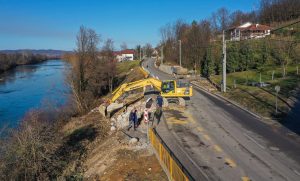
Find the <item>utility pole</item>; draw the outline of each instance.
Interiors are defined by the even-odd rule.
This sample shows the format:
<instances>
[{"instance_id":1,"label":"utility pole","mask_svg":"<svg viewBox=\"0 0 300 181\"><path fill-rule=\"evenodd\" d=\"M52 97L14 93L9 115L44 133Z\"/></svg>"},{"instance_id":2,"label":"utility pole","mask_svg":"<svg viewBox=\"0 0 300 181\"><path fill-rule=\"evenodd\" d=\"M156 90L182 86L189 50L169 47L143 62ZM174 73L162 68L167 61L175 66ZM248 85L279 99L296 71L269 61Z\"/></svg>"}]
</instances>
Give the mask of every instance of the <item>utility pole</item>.
<instances>
[{"instance_id":1,"label":"utility pole","mask_svg":"<svg viewBox=\"0 0 300 181\"><path fill-rule=\"evenodd\" d=\"M141 55L141 47L140 45L139 52L140 62L142 60Z\"/></svg>"},{"instance_id":2,"label":"utility pole","mask_svg":"<svg viewBox=\"0 0 300 181\"><path fill-rule=\"evenodd\" d=\"M182 66L181 57L181 40L179 40L179 55L180 67Z\"/></svg>"},{"instance_id":3,"label":"utility pole","mask_svg":"<svg viewBox=\"0 0 300 181\"><path fill-rule=\"evenodd\" d=\"M276 115L278 112L278 94L280 90L280 86L278 84L276 87L275 85L276 97Z\"/></svg>"},{"instance_id":4,"label":"utility pole","mask_svg":"<svg viewBox=\"0 0 300 181\"><path fill-rule=\"evenodd\" d=\"M223 80L222 84L223 92L226 92L226 43L225 36L225 32L223 29L223 76L222 80Z\"/></svg>"},{"instance_id":5,"label":"utility pole","mask_svg":"<svg viewBox=\"0 0 300 181\"><path fill-rule=\"evenodd\" d=\"M161 46L161 64L163 64L163 57L164 59L163 54L163 46Z\"/></svg>"}]
</instances>

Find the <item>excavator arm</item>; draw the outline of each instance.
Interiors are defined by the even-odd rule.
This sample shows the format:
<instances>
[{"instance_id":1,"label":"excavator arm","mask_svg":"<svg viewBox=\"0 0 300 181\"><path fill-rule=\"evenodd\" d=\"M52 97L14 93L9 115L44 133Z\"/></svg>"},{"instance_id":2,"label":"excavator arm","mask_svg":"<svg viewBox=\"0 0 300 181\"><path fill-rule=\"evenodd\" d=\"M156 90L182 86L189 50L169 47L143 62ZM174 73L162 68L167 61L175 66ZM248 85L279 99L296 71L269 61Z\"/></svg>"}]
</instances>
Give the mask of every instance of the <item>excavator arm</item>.
<instances>
[{"instance_id":1,"label":"excavator arm","mask_svg":"<svg viewBox=\"0 0 300 181\"><path fill-rule=\"evenodd\" d=\"M121 96L126 92L138 89L143 88L150 85L154 87L158 90L161 91L161 86L162 82L160 80L153 78L146 78L148 79L139 80L134 82L126 83L125 83L120 86L113 92L112 93L113 97L111 98L111 102L114 102Z\"/></svg>"},{"instance_id":2,"label":"excavator arm","mask_svg":"<svg viewBox=\"0 0 300 181\"><path fill-rule=\"evenodd\" d=\"M126 83L123 84L116 89L115 90L112 94L112 98L107 103L100 105L99 110L101 114L105 116L110 115L110 113L123 107L124 106L124 102L116 103L118 102L114 102L125 93L130 91L135 90L149 86L149 85L154 87L156 89L161 92L163 97L171 99L177 98L179 102L179 105L185 105L185 101L184 101L183 97L191 97L192 95L192 88L189 86L182 86L175 81L165 81L163 82L155 78L146 78L148 79L139 80L134 82ZM163 101L167 103L169 101ZM109 105L106 104L109 103Z\"/></svg>"}]
</instances>

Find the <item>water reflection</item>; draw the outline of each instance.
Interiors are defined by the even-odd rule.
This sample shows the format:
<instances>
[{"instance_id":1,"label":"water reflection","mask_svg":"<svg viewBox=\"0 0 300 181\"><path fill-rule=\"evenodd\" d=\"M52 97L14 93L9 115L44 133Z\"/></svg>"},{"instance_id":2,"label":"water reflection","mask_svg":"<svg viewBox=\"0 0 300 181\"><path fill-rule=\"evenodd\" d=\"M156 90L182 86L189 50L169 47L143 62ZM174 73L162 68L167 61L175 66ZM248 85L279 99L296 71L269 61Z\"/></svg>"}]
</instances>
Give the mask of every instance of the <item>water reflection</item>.
<instances>
[{"instance_id":1,"label":"water reflection","mask_svg":"<svg viewBox=\"0 0 300 181\"><path fill-rule=\"evenodd\" d=\"M65 84L65 71L70 67L66 62L59 60L50 60L40 64L32 65L27 65L19 66L16 68L1 75L0 76L0 125L6 125L15 126L28 110L40 107L43 102L55 102L56 105L63 105L66 101L69 93L69 89Z\"/></svg>"}]
</instances>

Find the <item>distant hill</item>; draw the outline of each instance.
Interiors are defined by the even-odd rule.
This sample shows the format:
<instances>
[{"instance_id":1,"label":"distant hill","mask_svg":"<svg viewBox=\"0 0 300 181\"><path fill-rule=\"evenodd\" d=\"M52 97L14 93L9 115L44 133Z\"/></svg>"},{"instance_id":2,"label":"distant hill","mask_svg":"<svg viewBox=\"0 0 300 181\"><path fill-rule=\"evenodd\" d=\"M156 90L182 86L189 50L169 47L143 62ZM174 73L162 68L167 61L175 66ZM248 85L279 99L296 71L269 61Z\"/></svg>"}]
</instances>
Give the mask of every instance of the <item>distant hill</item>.
<instances>
[{"instance_id":1,"label":"distant hill","mask_svg":"<svg viewBox=\"0 0 300 181\"><path fill-rule=\"evenodd\" d=\"M38 54L47 56L48 57L61 57L63 54L68 53L72 53L72 51L55 50L49 49L41 49L37 50L33 49L20 49L16 50L0 50L0 53L10 54L17 53L25 53L25 52L34 54L34 55Z\"/></svg>"}]
</instances>

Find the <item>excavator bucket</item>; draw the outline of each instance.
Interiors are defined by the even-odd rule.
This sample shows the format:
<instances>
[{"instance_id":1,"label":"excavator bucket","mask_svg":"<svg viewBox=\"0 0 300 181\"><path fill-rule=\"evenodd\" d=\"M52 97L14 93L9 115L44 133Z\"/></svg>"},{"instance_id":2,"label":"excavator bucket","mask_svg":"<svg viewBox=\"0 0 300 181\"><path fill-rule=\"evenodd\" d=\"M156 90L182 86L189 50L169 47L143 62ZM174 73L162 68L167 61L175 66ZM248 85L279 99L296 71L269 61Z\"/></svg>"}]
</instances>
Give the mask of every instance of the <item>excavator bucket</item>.
<instances>
[{"instance_id":1,"label":"excavator bucket","mask_svg":"<svg viewBox=\"0 0 300 181\"><path fill-rule=\"evenodd\" d=\"M100 114L101 114L106 117L110 117L111 113L112 113L122 108L123 106L124 108L124 104L122 103L112 103L108 105L106 104L102 104L99 106L99 110Z\"/></svg>"},{"instance_id":2,"label":"excavator bucket","mask_svg":"<svg viewBox=\"0 0 300 181\"><path fill-rule=\"evenodd\" d=\"M108 107L103 104L101 104L98 109L101 115L105 117L106 117L106 107Z\"/></svg>"}]
</instances>

